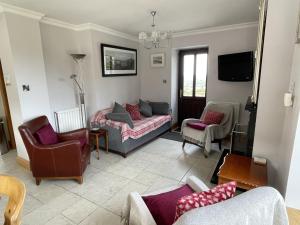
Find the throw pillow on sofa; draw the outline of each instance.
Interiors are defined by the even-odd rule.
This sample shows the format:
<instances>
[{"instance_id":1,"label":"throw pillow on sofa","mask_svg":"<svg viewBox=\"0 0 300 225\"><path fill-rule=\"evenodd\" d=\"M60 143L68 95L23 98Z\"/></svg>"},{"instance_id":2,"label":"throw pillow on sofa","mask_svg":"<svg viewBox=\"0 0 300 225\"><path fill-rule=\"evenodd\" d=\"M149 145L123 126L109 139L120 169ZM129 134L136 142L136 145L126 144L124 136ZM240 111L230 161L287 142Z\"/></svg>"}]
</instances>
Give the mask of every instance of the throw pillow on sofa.
<instances>
[{"instance_id":1,"label":"throw pillow on sofa","mask_svg":"<svg viewBox=\"0 0 300 225\"><path fill-rule=\"evenodd\" d=\"M126 104L126 111L129 112L130 116L131 116L132 120L141 120L141 115L139 109L139 105L134 105Z\"/></svg>"},{"instance_id":2,"label":"throw pillow on sofa","mask_svg":"<svg viewBox=\"0 0 300 225\"><path fill-rule=\"evenodd\" d=\"M152 109L151 105L147 102L140 99L139 98L139 103L140 113L146 117L151 117L152 115Z\"/></svg>"},{"instance_id":3,"label":"throw pillow on sofa","mask_svg":"<svg viewBox=\"0 0 300 225\"><path fill-rule=\"evenodd\" d=\"M125 108L120 104L116 102L115 102L112 112L113 113L126 113L127 112Z\"/></svg>"},{"instance_id":4,"label":"throw pillow on sofa","mask_svg":"<svg viewBox=\"0 0 300 225\"><path fill-rule=\"evenodd\" d=\"M158 115L168 115L169 113L169 104L165 102L149 102L150 105L152 109L152 113Z\"/></svg>"},{"instance_id":5,"label":"throw pillow on sofa","mask_svg":"<svg viewBox=\"0 0 300 225\"><path fill-rule=\"evenodd\" d=\"M175 221L183 214L193 209L210 205L215 204L219 202L221 202L233 197L235 193L236 189L236 183L237 182L233 181L231 182L219 185L207 191L205 191L198 193L193 193L189 195L185 196L181 198L177 201L176 210Z\"/></svg>"},{"instance_id":6,"label":"throw pillow on sofa","mask_svg":"<svg viewBox=\"0 0 300 225\"><path fill-rule=\"evenodd\" d=\"M127 112L123 113L110 113L106 114L106 118L110 120L118 121L119 122L123 122L128 124L130 128L133 128L134 126L133 122L129 113Z\"/></svg>"}]
</instances>

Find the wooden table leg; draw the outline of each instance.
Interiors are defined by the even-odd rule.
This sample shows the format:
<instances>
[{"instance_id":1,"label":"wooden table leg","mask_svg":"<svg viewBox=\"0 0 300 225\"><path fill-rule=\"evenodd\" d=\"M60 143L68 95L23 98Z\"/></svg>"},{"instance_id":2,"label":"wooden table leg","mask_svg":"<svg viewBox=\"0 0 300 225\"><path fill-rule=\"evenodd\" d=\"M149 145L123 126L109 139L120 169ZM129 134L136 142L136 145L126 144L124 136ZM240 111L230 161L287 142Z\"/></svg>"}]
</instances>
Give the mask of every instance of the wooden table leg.
<instances>
[{"instance_id":1,"label":"wooden table leg","mask_svg":"<svg viewBox=\"0 0 300 225\"><path fill-rule=\"evenodd\" d=\"M106 149L106 153L108 153L108 132L106 132L105 141Z\"/></svg>"},{"instance_id":2,"label":"wooden table leg","mask_svg":"<svg viewBox=\"0 0 300 225\"><path fill-rule=\"evenodd\" d=\"M96 145L97 157L98 161L100 159L99 146L99 138L97 134L96 136Z\"/></svg>"}]
</instances>

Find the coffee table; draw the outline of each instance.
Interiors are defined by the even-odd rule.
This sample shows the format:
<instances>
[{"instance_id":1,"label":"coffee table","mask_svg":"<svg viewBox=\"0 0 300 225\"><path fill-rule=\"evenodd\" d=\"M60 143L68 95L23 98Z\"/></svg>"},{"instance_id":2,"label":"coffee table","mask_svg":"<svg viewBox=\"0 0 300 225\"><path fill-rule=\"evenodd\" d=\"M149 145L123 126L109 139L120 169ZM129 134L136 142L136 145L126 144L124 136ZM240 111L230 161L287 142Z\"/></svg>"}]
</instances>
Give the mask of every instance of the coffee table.
<instances>
[{"instance_id":1,"label":"coffee table","mask_svg":"<svg viewBox=\"0 0 300 225\"><path fill-rule=\"evenodd\" d=\"M239 188L247 190L262 186L266 186L268 184L267 169L267 165L261 165L254 163L253 159L249 157L232 154L229 154L225 157L223 165L220 168L218 175L218 183L221 184L226 183L232 181L236 181Z\"/></svg>"}]
</instances>

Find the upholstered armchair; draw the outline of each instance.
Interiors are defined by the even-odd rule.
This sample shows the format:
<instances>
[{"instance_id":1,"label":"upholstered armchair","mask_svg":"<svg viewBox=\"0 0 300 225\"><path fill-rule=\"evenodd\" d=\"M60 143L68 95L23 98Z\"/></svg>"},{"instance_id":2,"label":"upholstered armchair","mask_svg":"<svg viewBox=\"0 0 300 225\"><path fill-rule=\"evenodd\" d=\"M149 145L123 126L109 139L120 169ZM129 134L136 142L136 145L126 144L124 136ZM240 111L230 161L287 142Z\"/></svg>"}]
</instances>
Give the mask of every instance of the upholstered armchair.
<instances>
[{"instance_id":1,"label":"upholstered armchair","mask_svg":"<svg viewBox=\"0 0 300 225\"><path fill-rule=\"evenodd\" d=\"M81 184L83 181L83 174L87 166L90 162L90 150L88 133L88 129L81 129L63 133L55 133L46 116L41 116L22 124L19 128L20 133L23 140L30 159L30 166L32 173L36 180L36 184L39 185L42 179L75 179ZM41 134L45 136L43 138L49 140L42 140ZM51 144L42 144L46 142Z\"/></svg>"},{"instance_id":2,"label":"upholstered armchair","mask_svg":"<svg viewBox=\"0 0 300 225\"><path fill-rule=\"evenodd\" d=\"M242 224L255 225L259 224L272 225L288 225L288 219L285 204L283 198L277 190L271 187L260 187L246 192L216 204L193 209L183 214L173 225L194 225L198 224L213 225L220 224L225 225ZM126 202L124 205L121 216L123 225L157 225L155 220L144 200L143 197L165 193L176 189L182 186L183 184L174 186L153 192L141 195L135 191L129 194ZM192 176L187 179L186 184L195 192L200 192L210 190L201 180L194 176ZM155 211L162 213L168 211L165 207L163 210Z\"/></svg>"},{"instance_id":3,"label":"upholstered armchair","mask_svg":"<svg viewBox=\"0 0 300 225\"><path fill-rule=\"evenodd\" d=\"M239 116L240 103L218 102L214 102L210 101L212 102L208 102L200 118L198 119L192 118L186 119L182 122L181 131L183 142L183 150L186 142L194 144L204 148L204 153L207 158L211 150L211 143L219 143L219 147L221 151L221 144L223 139L230 134L234 126L234 124L238 122ZM219 124L212 123L207 125L200 122L204 121L206 115L209 111L211 112L220 113L224 116L222 118L219 122Z\"/></svg>"}]
</instances>

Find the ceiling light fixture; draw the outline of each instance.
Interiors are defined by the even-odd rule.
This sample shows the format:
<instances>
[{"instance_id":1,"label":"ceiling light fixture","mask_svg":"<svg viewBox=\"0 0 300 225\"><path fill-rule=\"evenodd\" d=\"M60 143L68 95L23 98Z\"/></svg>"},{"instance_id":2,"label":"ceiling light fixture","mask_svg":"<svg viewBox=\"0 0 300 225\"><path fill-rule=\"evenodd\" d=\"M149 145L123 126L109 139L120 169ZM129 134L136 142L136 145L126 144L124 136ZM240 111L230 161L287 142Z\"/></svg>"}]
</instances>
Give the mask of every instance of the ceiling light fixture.
<instances>
[{"instance_id":1,"label":"ceiling light fixture","mask_svg":"<svg viewBox=\"0 0 300 225\"><path fill-rule=\"evenodd\" d=\"M152 26L151 24L152 29L151 33L144 32L140 32L139 35L139 39L143 44L146 49L157 48L165 48L169 46L169 44L171 37L171 33L170 31L164 32L156 30L155 17L157 13L157 11L151 11L152 21ZM162 45L161 43L163 42L167 42L166 45Z\"/></svg>"}]
</instances>

